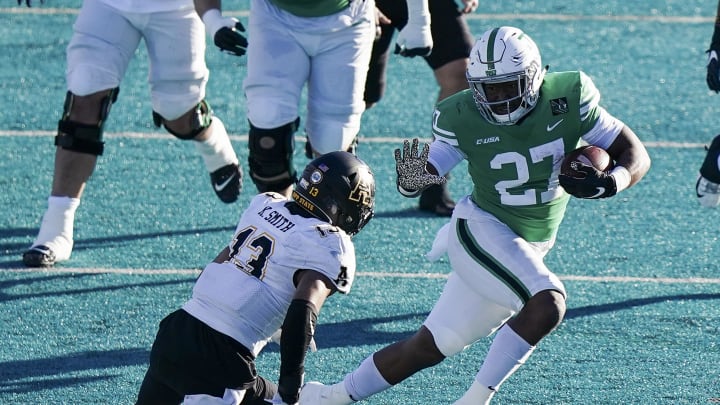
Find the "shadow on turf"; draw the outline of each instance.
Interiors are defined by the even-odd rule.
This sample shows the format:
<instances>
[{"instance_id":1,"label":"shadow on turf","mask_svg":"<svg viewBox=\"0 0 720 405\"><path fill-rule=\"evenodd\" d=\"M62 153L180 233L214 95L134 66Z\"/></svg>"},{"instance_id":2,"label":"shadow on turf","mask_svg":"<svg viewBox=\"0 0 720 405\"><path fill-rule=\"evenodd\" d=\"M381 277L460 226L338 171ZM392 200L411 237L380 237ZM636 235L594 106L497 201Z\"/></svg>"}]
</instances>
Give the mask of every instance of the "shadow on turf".
<instances>
[{"instance_id":1,"label":"shadow on turf","mask_svg":"<svg viewBox=\"0 0 720 405\"><path fill-rule=\"evenodd\" d=\"M0 362L0 393L13 393L17 394L66 387L82 385L94 381L113 379L115 374L108 373L104 375L67 377L69 374L84 373L94 370L95 375L100 370L111 368L142 365L147 364L149 356L149 349L130 348L105 351L91 351L74 353L63 356L52 357L41 359Z\"/></svg>"},{"instance_id":2,"label":"shadow on turf","mask_svg":"<svg viewBox=\"0 0 720 405\"><path fill-rule=\"evenodd\" d=\"M108 246L116 246L119 244L144 240L149 240L161 237L165 237L170 238L179 236L220 232L226 233L230 236L235 229L234 225L225 227L198 228L160 232L104 237L81 239L76 239L73 250L76 251L86 250ZM0 229L0 269L8 269L24 267L21 260L22 254L29 247L37 233L37 229L33 228ZM27 239L27 242L17 242L18 238Z\"/></svg>"},{"instance_id":3,"label":"shadow on turf","mask_svg":"<svg viewBox=\"0 0 720 405\"><path fill-rule=\"evenodd\" d=\"M68 355L29 360L20 360L0 362L0 393L13 393L17 394L35 391L40 388L47 389L81 385L88 382L111 379L116 376L111 373L100 375L68 378L67 374L88 373L100 374L102 370L120 367L146 365L149 357L149 348L128 348L114 350L77 352ZM386 345L405 338L414 333L414 329L396 332L379 330L379 326L387 323L406 322L419 326L427 313L411 313L401 315L382 317L371 317L337 323L320 323L317 328L316 337L319 349L328 348L350 347L361 345ZM628 300L614 303L573 308L567 311L566 320L670 301L699 300L711 300L720 299L720 293L715 294L691 294L663 296ZM278 346L270 343L265 351L278 351ZM18 282L18 281L1 283L0 288L6 288ZM143 283L138 285L154 286L163 283ZM59 276L42 277L46 281ZM86 291L78 290L69 293L81 293ZM106 289L123 288L122 285ZM58 292L62 294L69 292Z\"/></svg>"},{"instance_id":4,"label":"shadow on turf","mask_svg":"<svg viewBox=\"0 0 720 405\"><path fill-rule=\"evenodd\" d=\"M720 299L720 293L710 294L712 293L702 293L698 294L685 294L632 299L620 302L597 305L593 305L576 308L568 309L566 314L565 319L570 319L588 316L611 312L659 303L674 301L683 301L690 300L694 301L705 300L713 300Z\"/></svg>"},{"instance_id":5,"label":"shadow on turf","mask_svg":"<svg viewBox=\"0 0 720 405\"><path fill-rule=\"evenodd\" d=\"M16 300L24 300L38 298L103 292L121 290L125 290L129 288L146 287L154 288L159 286L181 284L191 284L195 282L196 276L183 277L175 280L167 280L151 282L133 283L124 283L116 285L108 285L100 287L79 288L61 289L64 283L60 282L52 284L57 288L50 291L42 291L42 289L30 289L35 292L16 294L9 294L4 290L22 285L26 286L37 283L60 281L67 279L71 279L75 281L80 278L86 278L102 276L102 274L74 274L58 274L14 280L8 280L0 281L0 302L6 302ZM0 371L2 368L2 363L0 363Z\"/></svg>"}]
</instances>

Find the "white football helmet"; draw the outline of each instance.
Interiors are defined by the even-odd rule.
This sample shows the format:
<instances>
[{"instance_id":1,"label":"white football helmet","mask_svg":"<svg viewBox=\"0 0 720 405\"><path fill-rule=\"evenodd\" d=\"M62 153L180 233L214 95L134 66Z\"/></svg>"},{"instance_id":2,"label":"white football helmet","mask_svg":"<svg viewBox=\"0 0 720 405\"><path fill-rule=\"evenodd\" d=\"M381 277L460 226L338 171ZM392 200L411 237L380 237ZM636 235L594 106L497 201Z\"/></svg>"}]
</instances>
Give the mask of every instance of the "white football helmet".
<instances>
[{"instance_id":1,"label":"white football helmet","mask_svg":"<svg viewBox=\"0 0 720 405\"><path fill-rule=\"evenodd\" d=\"M504 26L492 29L484 33L471 49L469 65L466 74L468 82L478 109L483 117L492 124L501 125L513 125L530 112L536 105L546 70L542 65L540 53L534 41L519 28Z\"/></svg>"}]
</instances>

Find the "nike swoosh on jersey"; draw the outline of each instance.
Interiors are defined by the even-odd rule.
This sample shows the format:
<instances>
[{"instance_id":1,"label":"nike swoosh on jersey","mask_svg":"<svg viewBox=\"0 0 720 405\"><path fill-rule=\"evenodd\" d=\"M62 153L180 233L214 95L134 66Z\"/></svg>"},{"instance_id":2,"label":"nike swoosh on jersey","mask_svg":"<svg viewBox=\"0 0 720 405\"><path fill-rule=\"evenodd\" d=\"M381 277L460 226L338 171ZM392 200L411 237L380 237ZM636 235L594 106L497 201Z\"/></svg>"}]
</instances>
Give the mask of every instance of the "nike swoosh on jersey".
<instances>
[{"instance_id":1,"label":"nike swoosh on jersey","mask_svg":"<svg viewBox=\"0 0 720 405\"><path fill-rule=\"evenodd\" d=\"M597 187L598 191L598 193L587 198L597 198L601 196L601 195L605 193L605 188L603 187Z\"/></svg>"},{"instance_id":2,"label":"nike swoosh on jersey","mask_svg":"<svg viewBox=\"0 0 720 405\"><path fill-rule=\"evenodd\" d=\"M219 192L225 188L232 181L236 178L237 174L238 173L233 173L228 179L221 183L215 184L213 184L214 189L218 192Z\"/></svg>"},{"instance_id":3,"label":"nike swoosh on jersey","mask_svg":"<svg viewBox=\"0 0 720 405\"><path fill-rule=\"evenodd\" d=\"M554 124L552 125L547 125L546 129L548 133L549 132L555 129L559 124L563 122L564 119L562 119L558 121Z\"/></svg>"}]
</instances>

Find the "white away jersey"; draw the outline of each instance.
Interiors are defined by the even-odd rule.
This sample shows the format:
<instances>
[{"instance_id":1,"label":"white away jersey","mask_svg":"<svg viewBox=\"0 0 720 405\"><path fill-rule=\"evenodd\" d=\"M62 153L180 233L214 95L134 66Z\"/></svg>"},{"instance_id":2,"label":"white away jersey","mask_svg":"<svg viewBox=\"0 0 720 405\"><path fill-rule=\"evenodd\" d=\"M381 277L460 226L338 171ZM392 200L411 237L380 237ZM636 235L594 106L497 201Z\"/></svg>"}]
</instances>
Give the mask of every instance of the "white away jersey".
<instances>
[{"instance_id":1,"label":"white away jersey","mask_svg":"<svg viewBox=\"0 0 720 405\"><path fill-rule=\"evenodd\" d=\"M254 197L240 219L230 246L230 260L222 264L211 263L203 270L193 289L192 297L182 308L211 327L235 339L244 345L256 356L263 348L272 334L281 326L295 290L293 276L298 269L309 269L317 271L329 278L341 293L349 293L353 282L356 264L354 247L349 237L343 230L315 218L308 218L291 213L286 206L290 201L277 194L267 193Z\"/></svg>"}]
</instances>

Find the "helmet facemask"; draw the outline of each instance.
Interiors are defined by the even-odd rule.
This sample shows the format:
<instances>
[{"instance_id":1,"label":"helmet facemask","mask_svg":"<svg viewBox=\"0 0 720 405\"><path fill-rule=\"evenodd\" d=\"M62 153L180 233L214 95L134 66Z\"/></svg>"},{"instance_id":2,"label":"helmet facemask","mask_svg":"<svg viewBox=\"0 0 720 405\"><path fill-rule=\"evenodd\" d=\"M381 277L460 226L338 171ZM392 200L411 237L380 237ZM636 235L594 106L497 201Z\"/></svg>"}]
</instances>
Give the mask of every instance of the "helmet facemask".
<instances>
[{"instance_id":1,"label":"helmet facemask","mask_svg":"<svg viewBox=\"0 0 720 405\"><path fill-rule=\"evenodd\" d=\"M496 125L514 125L532 110L537 102L546 69L541 68L540 54L534 42L519 29L510 27L501 27L487 32L473 47L466 75L476 105L481 115L489 122Z\"/></svg>"}]
</instances>

